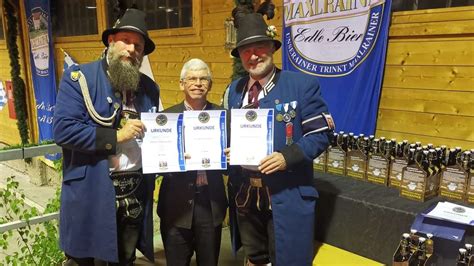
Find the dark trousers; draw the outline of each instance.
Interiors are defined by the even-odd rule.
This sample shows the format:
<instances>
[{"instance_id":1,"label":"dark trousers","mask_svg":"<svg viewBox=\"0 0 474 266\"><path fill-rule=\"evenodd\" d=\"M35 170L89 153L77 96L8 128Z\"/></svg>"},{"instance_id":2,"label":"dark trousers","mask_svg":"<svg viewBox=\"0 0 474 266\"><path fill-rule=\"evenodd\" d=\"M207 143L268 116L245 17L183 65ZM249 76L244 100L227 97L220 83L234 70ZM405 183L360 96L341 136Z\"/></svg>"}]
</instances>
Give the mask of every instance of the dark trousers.
<instances>
[{"instance_id":1,"label":"dark trousers","mask_svg":"<svg viewBox=\"0 0 474 266\"><path fill-rule=\"evenodd\" d=\"M237 221L240 233L241 241L246 255L250 262L254 264L266 264L270 262L275 266L275 247L273 218L271 208L271 200L268 188L266 186L260 187L252 187L248 182L241 185L239 192L236 194L237 217Z\"/></svg>"},{"instance_id":2,"label":"dark trousers","mask_svg":"<svg viewBox=\"0 0 474 266\"><path fill-rule=\"evenodd\" d=\"M220 249L222 225L215 227L213 223L213 219L210 202L207 190L195 194L194 201L193 219L191 229L182 228L166 224L166 216L161 221L161 233L164 246L167 265L174 266L188 266L195 251L196 254L196 261L198 266L217 266Z\"/></svg>"}]
</instances>

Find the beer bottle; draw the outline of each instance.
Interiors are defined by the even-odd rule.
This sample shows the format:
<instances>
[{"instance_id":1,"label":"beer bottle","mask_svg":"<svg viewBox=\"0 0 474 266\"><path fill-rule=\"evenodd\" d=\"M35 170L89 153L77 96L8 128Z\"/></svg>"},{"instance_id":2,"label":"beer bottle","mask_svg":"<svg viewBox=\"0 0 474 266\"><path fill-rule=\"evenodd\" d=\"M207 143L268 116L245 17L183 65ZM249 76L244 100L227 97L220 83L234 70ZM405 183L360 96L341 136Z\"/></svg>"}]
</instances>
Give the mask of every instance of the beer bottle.
<instances>
[{"instance_id":1,"label":"beer bottle","mask_svg":"<svg viewBox=\"0 0 474 266\"><path fill-rule=\"evenodd\" d=\"M394 260L394 262L406 262L409 260L410 256L410 247L409 249L410 236L408 233L404 233L400 242L400 246L398 251L396 255L395 253Z\"/></svg>"},{"instance_id":2,"label":"beer bottle","mask_svg":"<svg viewBox=\"0 0 474 266\"><path fill-rule=\"evenodd\" d=\"M409 149L408 156L408 165L412 165L416 163L415 158L416 150L414 148L410 148L412 149Z\"/></svg>"},{"instance_id":3,"label":"beer bottle","mask_svg":"<svg viewBox=\"0 0 474 266\"><path fill-rule=\"evenodd\" d=\"M428 258L432 256L434 252L434 243L432 239L433 235L434 234L428 233L426 234L427 238L425 247L426 251L426 257Z\"/></svg>"},{"instance_id":4,"label":"beer bottle","mask_svg":"<svg viewBox=\"0 0 474 266\"><path fill-rule=\"evenodd\" d=\"M354 139L354 134L355 133L351 132L347 135L349 135L348 138L348 151L352 150Z\"/></svg>"},{"instance_id":5,"label":"beer bottle","mask_svg":"<svg viewBox=\"0 0 474 266\"><path fill-rule=\"evenodd\" d=\"M337 143L338 133L334 132L330 141L330 146L332 147L336 147L337 145Z\"/></svg>"},{"instance_id":6,"label":"beer bottle","mask_svg":"<svg viewBox=\"0 0 474 266\"><path fill-rule=\"evenodd\" d=\"M465 245L466 253L466 257L469 258L472 254L473 256L472 249L472 244L466 243Z\"/></svg>"},{"instance_id":7,"label":"beer bottle","mask_svg":"<svg viewBox=\"0 0 474 266\"><path fill-rule=\"evenodd\" d=\"M427 150L423 150L422 153L421 162L421 166L428 175L429 176L431 176L433 174L433 170L431 168L430 170L430 165L428 157L429 155L429 151Z\"/></svg>"},{"instance_id":8,"label":"beer bottle","mask_svg":"<svg viewBox=\"0 0 474 266\"><path fill-rule=\"evenodd\" d=\"M370 151L371 146L370 139L368 137L364 137L363 141L362 144L363 142L362 150L365 155L365 156L369 156L368 155Z\"/></svg>"},{"instance_id":9,"label":"beer bottle","mask_svg":"<svg viewBox=\"0 0 474 266\"><path fill-rule=\"evenodd\" d=\"M454 166L456 163L456 159L457 153L456 149L451 148L450 150L449 148L448 156L446 164L446 166Z\"/></svg>"},{"instance_id":10,"label":"beer bottle","mask_svg":"<svg viewBox=\"0 0 474 266\"><path fill-rule=\"evenodd\" d=\"M343 139L344 131L340 131L338 134L337 139L337 146L342 149L343 143Z\"/></svg>"},{"instance_id":11,"label":"beer bottle","mask_svg":"<svg viewBox=\"0 0 474 266\"><path fill-rule=\"evenodd\" d=\"M417 237L416 235L417 231L416 229L410 229L410 235L409 233L410 238L410 242L409 244L411 252L412 253L416 250L417 244L418 235Z\"/></svg>"},{"instance_id":12,"label":"beer bottle","mask_svg":"<svg viewBox=\"0 0 474 266\"><path fill-rule=\"evenodd\" d=\"M461 160L461 166L462 166L464 170L468 170L469 168L469 161L471 156L471 152L467 150L465 151L461 154L460 162Z\"/></svg>"},{"instance_id":13,"label":"beer bottle","mask_svg":"<svg viewBox=\"0 0 474 266\"><path fill-rule=\"evenodd\" d=\"M342 145L340 146L342 150L344 150L346 153L348 150L348 144L349 138L348 134L343 134L342 139Z\"/></svg>"},{"instance_id":14,"label":"beer bottle","mask_svg":"<svg viewBox=\"0 0 474 266\"><path fill-rule=\"evenodd\" d=\"M437 147L435 149L437 156L438 163L441 168L444 168L445 164L446 157L445 152L442 147Z\"/></svg>"},{"instance_id":15,"label":"beer bottle","mask_svg":"<svg viewBox=\"0 0 474 266\"><path fill-rule=\"evenodd\" d=\"M466 254L467 250L463 248L459 248L459 250L457 262L457 266L465 266L469 265L467 263L467 259Z\"/></svg>"},{"instance_id":16,"label":"beer bottle","mask_svg":"<svg viewBox=\"0 0 474 266\"><path fill-rule=\"evenodd\" d=\"M403 142L398 142L396 145L396 150L395 155L397 159L402 159L403 157L403 153L404 149Z\"/></svg>"},{"instance_id":17,"label":"beer bottle","mask_svg":"<svg viewBox=\"0 0 474 266\"><path fill-rule=\"evenodd\" d=\"M371 144L370 154L374 154L375 155L379 154L380 150L379 151L380 146L380 142L379 139L373 139L372 143Z\"/></svg>"},{"instance_id":18,"label":"beer bottle","mask_svg":"<svg viewBox=\"0 0 474 266\"><path fill-rule=\"evenodd\" d=\"M410 261L409 266L422 266L424 265L427 258L426 255L426 250L425 246L426 246L425 240L427 240L423 237L419 237L418 241L418 245L417 245L415 254L414 259Z\"/></svg>"},{"instance_id":19,"label":"beer bottle","mask_svg":"<svg viewBox=\"0 0 474 266\"><path fill-rule=\"evenodd\" d=\"M429 166L431 170L432 168L433 174L433 175L438 174L441 170L440 164L438 158L438 154L435 149L430 149L429 152Z\"/></svg>"},{"instance_id":20,"label":"beer bottle","mask_svg":"<svg viewBox=\"0 0 474 266\"><path fill-rule=\"evenodd\" d=\"M375 138L375 136L373 135L369 135L369 141L372 142Z\"/></svg>"},{"instance_id":21,"label":"beer bottle","mask_svg":"<svg viewBox=\"0 0 474 266\"><path fill-rule=\"evenodd\" d=\"M358 149L359 145L358 146L359 142L359 136L353 136L352 144L351 146L351 150L354 151L359 150L359 147Z\"/></svg>"}]
</instances>

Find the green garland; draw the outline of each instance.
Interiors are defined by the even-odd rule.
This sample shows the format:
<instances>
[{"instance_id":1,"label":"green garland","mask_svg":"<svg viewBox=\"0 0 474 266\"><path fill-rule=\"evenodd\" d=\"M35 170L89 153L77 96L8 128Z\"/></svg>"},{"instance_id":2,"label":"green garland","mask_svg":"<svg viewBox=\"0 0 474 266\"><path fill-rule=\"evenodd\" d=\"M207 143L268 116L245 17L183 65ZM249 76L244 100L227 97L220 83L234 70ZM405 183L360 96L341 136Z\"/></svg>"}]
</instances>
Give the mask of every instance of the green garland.
<instances>
[{"instance_id":1,"label":"green garland","mask_svg":"<svg viewBox=\"0 0 474 266\"><path fill-rule=\"evenodd\" d=\"M4 11L5 10L4 14L7 20L6 24L7 24L6 40L10 59L11 75L13 85L14 103L17 120L17 126L20 134L21 142L24 146L29 143L29 137L27 121L27 107L25 94L26 92L25 84L22 78L20 77L21 71L19 60L19 54L17 42L18 30L17 31L18 21L15 15L17 13L14 6L7 0L3 0Z\"/></svg>"}]
</instances>

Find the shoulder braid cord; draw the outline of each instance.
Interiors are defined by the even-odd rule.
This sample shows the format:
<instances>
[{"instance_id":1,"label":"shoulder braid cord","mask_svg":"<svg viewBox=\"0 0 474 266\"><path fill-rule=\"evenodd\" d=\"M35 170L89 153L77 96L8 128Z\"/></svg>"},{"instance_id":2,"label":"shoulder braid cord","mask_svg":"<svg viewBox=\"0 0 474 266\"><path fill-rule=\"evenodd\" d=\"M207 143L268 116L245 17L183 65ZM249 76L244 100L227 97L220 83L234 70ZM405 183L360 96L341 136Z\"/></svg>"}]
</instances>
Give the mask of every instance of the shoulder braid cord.
<instances>
[{"instance_id":1,"label":"shoulder braid cord","mask_svg":"<svg viewBox=\"0 0 474 266\"><path fill-rule=\"evenodd\" d=\"M94 121L103 126L109 127L113 125L113 122L117 114L119 107L114 107L114 113L109 117L103 117L98 114L95 109L91 99L86 79L84 74L79 70L79 82L83 96L86 107L89 114Z\"/></svg>"}]
</instances>

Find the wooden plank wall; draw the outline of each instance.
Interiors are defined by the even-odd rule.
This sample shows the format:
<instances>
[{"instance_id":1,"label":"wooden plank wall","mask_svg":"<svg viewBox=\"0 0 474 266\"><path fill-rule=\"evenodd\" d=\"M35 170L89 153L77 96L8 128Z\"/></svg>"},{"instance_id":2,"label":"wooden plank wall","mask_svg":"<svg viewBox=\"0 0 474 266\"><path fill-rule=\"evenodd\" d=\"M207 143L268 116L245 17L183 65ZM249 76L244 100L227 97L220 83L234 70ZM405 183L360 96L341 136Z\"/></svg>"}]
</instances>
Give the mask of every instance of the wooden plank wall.
<instances>
[{"instance_id":1,"label":"wooden plank wall","mask_svg":"<svg viewBox=\"0 0 474 266\"><path fill-rule=\"evenodd\" d=\"M390 31L386 65L377 123L376 135L390 138L405 139L438 145L459 146L465 149L474 148L474 7L461 7L459 8L437 9L393 13Z\"/></svg>"},{"instance_id":2,"label":"wooden plank wall","mask_svg":"<svg viewBox=\"0 0 474 266\"><path fill-rule=\"evenodd\" d=\"M9 145L21 143L21 141L18 130L17 125L17 119L11 119L9 115L9 108L7 103L0 112L0 143ZM0 45L0 82L2 82L6 92L5 81L11 81L11 77L10 72L11 71L10 62L8 51L5 42L1 40ZM21 49L21 43L17 43L19 44L19 49ZM23 79L25 79L24 73L22 72Z\"/></svg>"}]
</instances>

